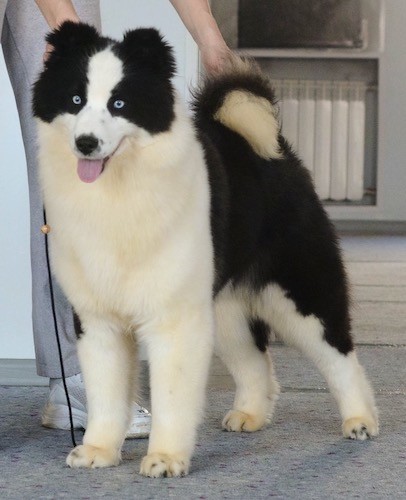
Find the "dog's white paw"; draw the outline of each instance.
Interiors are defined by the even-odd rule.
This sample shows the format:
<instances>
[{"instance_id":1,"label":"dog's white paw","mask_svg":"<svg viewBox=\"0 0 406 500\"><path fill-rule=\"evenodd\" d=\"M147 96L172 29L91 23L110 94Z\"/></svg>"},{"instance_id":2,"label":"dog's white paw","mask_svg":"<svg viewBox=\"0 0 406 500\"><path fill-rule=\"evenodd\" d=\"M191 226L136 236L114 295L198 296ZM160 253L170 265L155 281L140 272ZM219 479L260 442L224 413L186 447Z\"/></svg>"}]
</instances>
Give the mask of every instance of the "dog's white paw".
<instances>
[{"instance_id":1,"label":"dog's white paw","mask_svg":"<svg viewBox=\"0 0 406 500\"><path fill-rule=\"evenodd\" d=\"M188 475L190 460L180 455L171 455L159 453L150 453L144 457L141 463L140 472L142 475L155 478L160 477L175 477L184 476Z\"/></svg>"},{"instance_id":2,"label":"dog's white paw","mask_svg":"<svg viewBox=\"0 0 406 500\"><path fill-rule=\"evenodd\" d=\"M343 436L346 438L357 440L365 440L374 436L378 435L378 424L373 418L369 417L356 417L345 420L342 426Z\"/></svg>"},{"instance_id":3,"label":"dog's white paw","mask_svg":"<svg viewBox=\"0 0 406 500\"><path fill-rule=\"evenodd\" d=\"M244 412L236 410L230 410L223 419L222 426L225 430L229 431L240 432L242 431L247 432L254 432L261 429L266 423L266 418L262 416L250 415Z\"/></svg>"},{"instance_id":4,"label":"dog's white paw","mask_svg":"<svg viewBox=\"0 0 406 500\"><path fill-rule=\"evenodd\" d=\"M73 468L85 467L90 468L96 468L113 466L117 466L121 459L120 451L103 449L88 445L79 445L70 452L66 460L67 465Z\"/></svg>"}]
</instances>

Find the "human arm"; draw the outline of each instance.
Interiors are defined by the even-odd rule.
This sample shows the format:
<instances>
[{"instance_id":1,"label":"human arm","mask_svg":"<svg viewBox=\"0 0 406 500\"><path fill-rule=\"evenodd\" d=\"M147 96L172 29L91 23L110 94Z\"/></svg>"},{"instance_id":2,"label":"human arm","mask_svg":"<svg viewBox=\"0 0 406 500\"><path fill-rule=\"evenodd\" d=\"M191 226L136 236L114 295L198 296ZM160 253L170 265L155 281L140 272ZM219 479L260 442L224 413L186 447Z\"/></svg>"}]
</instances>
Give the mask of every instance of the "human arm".
<instances>
[{"instance_id":1,"label":"human arm","mask_svg":"<svg viewBox=\"0 0 406 500\"><path fill-rule=\"evenodd\" d=\"M71 1L72 0L35 0L37 5L48 24L52 29L56 28L64 22L68 20L72 21L79 22L79 18Z\"/></svg>"},{"instance_id":2,"label":"human arm","mask_svg":"<svg viewBox=\"0 0 406 500\"><path fill-rule=\"evenodd\" d=\"M170 0L177 13L197 44L200 50L203 64L207 72L212 73L222 72L221 71L227 63L231 56L231 52L223 38L216 22L211 12L208 0Z\"/></svg>"},{"instance_id":3,"label":"human arm","mask_svg":"<svg viewBox=\"0 0 406 500\"><path fill-rule=\"evenodd\" d=\"M61 25L65 21L70 21L79 22L79 18L71 1L72 0L35 0L35 1L43 16L47 22L50 28L54 29ZM46 61L52 49L51 45L47 44L44 55L44 61Z\"/></svg>"}]
</instances>

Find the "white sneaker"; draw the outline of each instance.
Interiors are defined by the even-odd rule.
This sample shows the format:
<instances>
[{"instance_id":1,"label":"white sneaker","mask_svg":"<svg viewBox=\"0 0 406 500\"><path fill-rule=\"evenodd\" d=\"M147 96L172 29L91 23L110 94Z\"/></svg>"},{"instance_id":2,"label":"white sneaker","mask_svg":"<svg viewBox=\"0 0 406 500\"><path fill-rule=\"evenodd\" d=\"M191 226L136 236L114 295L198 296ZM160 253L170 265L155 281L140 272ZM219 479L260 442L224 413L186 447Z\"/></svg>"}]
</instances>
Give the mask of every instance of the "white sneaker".
<instances>
[{"instance_id":1,"label":"white sneaker","mask_svg":"<svg viewBox=\"0 0 406 500\"><path fill-rule=\"evenodd\" d=\"M50 390L48 398L42 413L42 425L49 428L54 428L66 430L70 430L70 425L69 410L63 384L62 379L52 379L50 382ZM86 396L83 381L80 373L66 379L72 411L73 425L74 429L86 429L87 421ZM125 438L142 438L149 436L151 425L151 415L146 409L134 402L132 409L132 419Z\"/></svg>"}]
</instances>

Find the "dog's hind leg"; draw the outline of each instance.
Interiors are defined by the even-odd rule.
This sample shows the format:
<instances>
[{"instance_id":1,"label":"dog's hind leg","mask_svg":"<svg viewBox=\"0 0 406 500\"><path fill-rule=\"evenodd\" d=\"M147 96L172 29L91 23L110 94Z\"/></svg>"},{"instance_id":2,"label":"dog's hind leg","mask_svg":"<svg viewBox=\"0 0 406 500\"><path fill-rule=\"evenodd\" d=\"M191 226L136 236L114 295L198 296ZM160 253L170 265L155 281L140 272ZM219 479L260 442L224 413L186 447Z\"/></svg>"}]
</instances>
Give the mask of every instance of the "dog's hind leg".
<instances>
[{"instance_id":1,"label":"dog's hind leg","mask_svg":"<svg viewBox=\"0 0 406 500\"><path fill-rule=\"evenodd\" d=\"M235 380L236 386L236 392L233 407L225 416L223 420L223 427L229 431L245 431L252 432L260 429L271 419L279 392L279 386L275 378L272 362L268 348L268 337L269 329L263 321L251 314L243 296L233 292L231 288L227 286L218 296L215 303L216 317L216 351L225 364Z\"/></svg>"},{"instance_id":2,"label":"dog's hind leg","mask_svg":"<svg viewBox=\"0 0 406 500\"><path fill-rule=\"evenodd\" d=\"M273 329L282 340L300 350L312 360L326 379L330 389L338 404L343 421L342 428L344 437L362 440L378 434L378 421L373 392L362 367L358 361L355 351L351 348L346 352L341 352L329 336L328 343L324 325L315 315L303 316L297 309L295 304L279 286L271 285L262 292L263 302L263 313L270 323ZM351 335L348 331L346 335Z\"/></svg>"},{"instance_id":3,"label":"dog's hind leg","mask_svg":"<svg viewBox=\"0 0 406 500\"><path fill-rule=\"evenodd\" d=\"M121 449L130 420L130 409L134 394L134 367L136 363L135 354L136 346L133 338L128 334L123 333L120 325L94 318L87 318L81 317L82 327L84 331L78 341L78 353L86 390L88 415L87 425L83 440L83 445L79 445L71 451L67 458L67 464L72 467L89 467L94 468L118 465L121 458Z\"/></svg>"}]
</instances>

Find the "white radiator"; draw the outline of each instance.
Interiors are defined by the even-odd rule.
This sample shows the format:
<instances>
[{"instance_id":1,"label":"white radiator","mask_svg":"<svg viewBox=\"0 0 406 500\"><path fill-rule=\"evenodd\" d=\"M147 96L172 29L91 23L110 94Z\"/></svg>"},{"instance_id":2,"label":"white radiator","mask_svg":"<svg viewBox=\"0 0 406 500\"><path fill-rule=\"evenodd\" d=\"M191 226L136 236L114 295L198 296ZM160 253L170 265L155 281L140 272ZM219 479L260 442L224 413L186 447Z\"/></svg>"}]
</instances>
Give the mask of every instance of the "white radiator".
<instances>
[{"instance_id":1,"label":"white radiator","mask_svg":"<svg viewBox=\"0 0 406 500\"><path fill-rule=\"evenodd\" d=\"M366 83L360 82L274 80L273 83L280 110L279 115L283 134L292 145L312 174L316 190L321 199L329 199L337 201L348 200L354 201L362 199L364 194L365 111L365 103Z\"/></svg>"}]
</instances>

